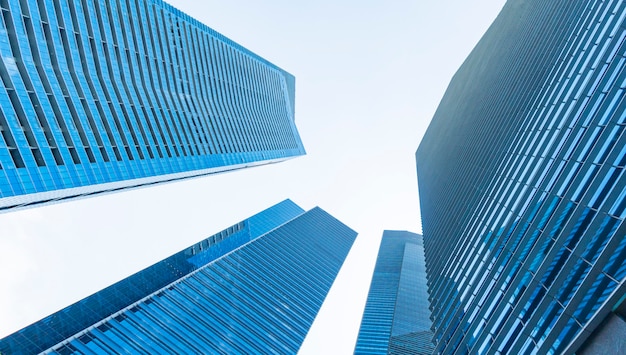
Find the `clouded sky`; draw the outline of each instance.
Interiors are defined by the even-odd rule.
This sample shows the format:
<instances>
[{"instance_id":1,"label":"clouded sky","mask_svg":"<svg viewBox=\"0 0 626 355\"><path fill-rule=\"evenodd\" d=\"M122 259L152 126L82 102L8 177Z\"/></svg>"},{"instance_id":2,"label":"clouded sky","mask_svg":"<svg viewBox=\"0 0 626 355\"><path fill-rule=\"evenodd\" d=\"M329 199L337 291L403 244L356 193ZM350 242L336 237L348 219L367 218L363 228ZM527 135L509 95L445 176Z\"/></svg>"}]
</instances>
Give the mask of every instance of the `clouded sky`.
<instances>
[{"instance_id":1,"label":"clouded sky","mask_svg":"<svg viewBox=\"0 0 626 355\"><path fill-rule=\"evenodd\" d=\"M421 232L414 153L451 77L503 6L505 0L442 1L378 0L346 1L229 0L217 1L172 0L168 2L296 76L296 121L308 155L273 165L16 212L0 214L0 338L97 291L287 197L307 209L318 205L358 232L359 236L300 353L312 354L346 354L352 352L380 238L385 228Z\"/></svg>"}]
</instances>

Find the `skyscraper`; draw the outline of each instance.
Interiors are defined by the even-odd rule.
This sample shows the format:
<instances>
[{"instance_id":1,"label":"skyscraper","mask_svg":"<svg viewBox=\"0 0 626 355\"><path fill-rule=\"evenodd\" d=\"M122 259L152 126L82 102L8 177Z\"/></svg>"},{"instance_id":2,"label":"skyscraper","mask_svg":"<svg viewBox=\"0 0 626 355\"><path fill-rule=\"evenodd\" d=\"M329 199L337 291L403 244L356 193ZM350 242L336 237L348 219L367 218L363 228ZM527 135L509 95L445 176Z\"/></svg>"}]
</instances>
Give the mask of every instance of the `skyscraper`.
<instances>
[{"instance_id":1,"label":"skyscraper","mask_svg":"<svg viewBox=\"0 0 626 355\"><path fill-rule=\"evenodd\" d=\"M433 349L430 315L428 304L427 284L424 259L422 236L406 231L384 231L355 348L355 354L432 354Z\"/></svg>"},{"instance_id":2,"label":"skyscraper","mask_svg":"<svg viewBox=\"0 0 626 355\"><path fill-rule=\"evenodd\" d=\"M356 237L356 233L318 207L306 212L290 200L286 200L84 299L13 334L0 340L0 353L15 354L29 354L44 351L59 354L102 352L121 353L125 350L134 353L294 353L298 350Z\"/></svg>"},{"instance_id":3,"label":"skyscraper","mask_svg":"<svg viewBox=\"0 0 626 355\"><path fill-rule=\"evenodd\" d=\"M436 351L443 353L538 354L585 352L599 339L613 338L611 347L626 337L624 296L626 292L626 176L623 171L626 163L626 104L623 97L626 86L625 5L622 1L510 0L454 76L417 151L416 156L426 260Z\"/></svg>"},{"instance_id":4,"label":"skyscraper","mask_svg":"<svg viewBox=\"0 0 626 355\"><path fill-rule=\"evenodd\" d=\"M20 207L192 177L279 161L305 153L294 122L295 80L293 76L185 14L160 0L80 1L3 1L0 6L0 210Z\"/></svg>"}]
</instances>

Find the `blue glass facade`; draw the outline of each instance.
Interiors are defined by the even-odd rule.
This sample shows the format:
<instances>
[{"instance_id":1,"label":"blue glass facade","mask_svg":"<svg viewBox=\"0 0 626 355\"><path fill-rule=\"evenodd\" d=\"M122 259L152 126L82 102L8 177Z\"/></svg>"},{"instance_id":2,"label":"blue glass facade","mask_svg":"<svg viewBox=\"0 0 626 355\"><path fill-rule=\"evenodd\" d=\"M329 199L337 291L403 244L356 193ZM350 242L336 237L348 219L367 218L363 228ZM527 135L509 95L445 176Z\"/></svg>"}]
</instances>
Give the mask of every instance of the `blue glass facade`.
<instances>
[{"instance_id":1,"label":"blue glass facade","mask_svg":"<svg viewBox=\"0 0 626 355\"><path fill-rule=\"evenodd\" d=\"M149 353L156 354L207 353L295 353L299 348L356 237L356 233L319 208L305 212L290 200L286 200L186 249L1 340L0 354L28 354L40 352L56 354Z\"/></svg>"},{"instance_id":2,"label":"blue glass facade","mask_svg":"<svg viewBox=\"0 0 626 355\"><path fill-rule=\"evenodd\" d=\"M63 1L41 0L0 0L0 210L147 185L278 161L305 153L294 120L295 78L289 74L192 18L160 0Z\"/></svg>"},{"instance_id":3,"label":"blue glass facade","mask_svg":"<svg viewBox=\"0 0 626 355\"><path fill-rule=\"evenodd\" d=\"M422 236L414 233L403 231L384 231L357 340L354 354L432 354L433 348L430 316Z\"/></svg>"},{"instance_id":4,"label":"blue glass facade","mask_svg":"<svg viewBox=\"0 0 626 355\"><path fill-rule=\"evenodd\" d=\"M623 97L626 86L626 4L622 1L522 1L512 0L507 2L499 16L454 76L416 153L426 260L436 351L441 353L540 354L576 352L602 321L613 314L625 293L626 267L626 177L624 170L626 163L626 104Z\"/></svg>"}]
</instances>

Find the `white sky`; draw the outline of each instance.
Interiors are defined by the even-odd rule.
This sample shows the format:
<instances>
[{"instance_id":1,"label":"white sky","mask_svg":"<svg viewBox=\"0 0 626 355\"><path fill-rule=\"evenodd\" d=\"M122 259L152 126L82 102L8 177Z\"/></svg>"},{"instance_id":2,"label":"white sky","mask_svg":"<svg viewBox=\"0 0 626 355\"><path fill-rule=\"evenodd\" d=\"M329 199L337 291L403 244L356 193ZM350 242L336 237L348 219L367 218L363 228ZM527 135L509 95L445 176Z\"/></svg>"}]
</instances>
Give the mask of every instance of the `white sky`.
<instances>
[{"instance_id":1,"label":"white sky","mask_svg":"<svg viewBox=\"0 0 626 355\"><path fill-rule=\"evenodd\" d=\"M289 197L307 210L318 205L358 232L359 236L301 350L302 354L352 354L382 230L389 228L421 232L414 153L450 79L503 6L505 0L441 0L437 1L381 0L254 1L248 0L215 1L169 0L175 6L296 76L296 121L308 155L273 165L10 213L0 215L0 338L99 290L277 202Z\"/></svg>"}]
</instances>

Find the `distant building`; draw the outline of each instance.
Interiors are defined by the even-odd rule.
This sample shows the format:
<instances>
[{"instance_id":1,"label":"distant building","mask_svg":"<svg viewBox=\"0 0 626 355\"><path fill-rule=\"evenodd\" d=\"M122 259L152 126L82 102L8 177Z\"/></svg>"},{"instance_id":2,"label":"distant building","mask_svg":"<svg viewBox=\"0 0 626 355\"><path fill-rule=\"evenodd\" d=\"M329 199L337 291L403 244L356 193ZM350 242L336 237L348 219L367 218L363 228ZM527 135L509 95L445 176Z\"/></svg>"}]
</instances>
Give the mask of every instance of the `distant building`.
<instances>
[{"instance_id":1,"label":"distant building","mask_svg":"<svg viewBox=\"0 0 626 355\"><path fill-rule=\"evenodd\" d=\"M295 80L293 76L171 6L159 0L97 1L0 1L0 211L204 175L279 161L305 153L294 122Z\"/></svg>"},{"instance_id":2,"label":"distant building","mask_svg":"<svg viewBox=\"0 0 626 355\"><path fill-rule=\"evenodd\" d=\"M523 354L583 354L593 348L606 353L626 353L626 306L624 302L626 291L626 174L626 106L624 91L626 87L626 3L620 1L510 0L453 78L416 153L424 241L436 353Z\"/></svg>"},{"instance_id":3,"label":"distant building","mask_svg":"<svg viewBox=\"0 0 626 355\"><path fill-rule=\"evenodd\" d=\"M355 232L319 208L305 212L290 200L286 200L252 217L206 239L19 331L0 340L0 354L29 354L43 352L58 354L85 353L149 353L153 354L264 353L296 353L302 343L356 237Z\"/></svg>"},{"instance_id":4,"label":"distant building","mask_svg":"<svg viewBox=\"0 0 626 355\"><path fill-rule=\"evenodd\" d=\"M433 348L430 315L429 308L422 236L414 233L403 231L384 231L356 344L355 354L432 354Z\"/></svg>"}]
</instances>

